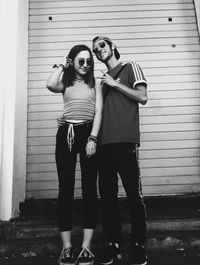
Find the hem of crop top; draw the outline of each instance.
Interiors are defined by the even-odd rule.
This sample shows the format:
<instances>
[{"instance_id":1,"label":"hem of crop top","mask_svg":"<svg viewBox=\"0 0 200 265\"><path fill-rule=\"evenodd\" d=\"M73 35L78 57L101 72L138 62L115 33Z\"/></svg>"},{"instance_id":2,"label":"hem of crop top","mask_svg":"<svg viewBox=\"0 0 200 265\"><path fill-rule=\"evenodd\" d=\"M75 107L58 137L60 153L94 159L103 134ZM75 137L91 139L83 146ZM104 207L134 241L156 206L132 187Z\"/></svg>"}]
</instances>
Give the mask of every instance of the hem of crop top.
<instances>
[{"instance_id":1,"label":"hem of crop top","mask_svg":"<svg viewBox=\"0 0 200 265\"><path fill-rule=\"evenodd\" d=\"M67 118L66 122L73 123L81 123L87 121L85 120L68 120Z\"/></svg>"}]
</instances>

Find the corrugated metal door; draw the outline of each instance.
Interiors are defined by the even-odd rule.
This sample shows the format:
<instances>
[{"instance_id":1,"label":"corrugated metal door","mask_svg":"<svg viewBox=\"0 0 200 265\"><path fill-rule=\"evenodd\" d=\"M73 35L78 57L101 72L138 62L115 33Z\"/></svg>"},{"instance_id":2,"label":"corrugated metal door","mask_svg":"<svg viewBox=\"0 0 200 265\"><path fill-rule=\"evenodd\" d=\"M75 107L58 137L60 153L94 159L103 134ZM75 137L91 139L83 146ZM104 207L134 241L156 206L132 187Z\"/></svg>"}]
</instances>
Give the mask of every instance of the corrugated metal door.
<instances>
[{"instance_id":1,"label":"corrugated metal door","mask_svg":"<svg viewBox=\"0 0 200 265\"><path fill-rule=\"evenodd\" d=\"M175 194L180 194L200 191L200 88L200 48L193 1L189 0L128 0L118 1L110 0L70 1L30 0L29 41L29 72L28 105L27 173L27 197L44 198L53 198L57 196L58 184L54 154L55 146L55 137L57 129L56 118L62 111L62 96L50 92L44 87L53 64L59 62L60 58L68 53L72 46L81 42L91 47L92 38L100 34L106 35L112 38L117 45L123 61L135 60L140 64L149 83L148 90L149 100L147 105L140 108L141 118L141 135L140 162L144 195ZM75 196L80 198L80 167L77 163L77 178ZM96 68L95 75L99 75L99 70L105 69L103 65L96 61ZM120 188L120 195L124 194L123 188Z\"/></svg>"}]
</instances>

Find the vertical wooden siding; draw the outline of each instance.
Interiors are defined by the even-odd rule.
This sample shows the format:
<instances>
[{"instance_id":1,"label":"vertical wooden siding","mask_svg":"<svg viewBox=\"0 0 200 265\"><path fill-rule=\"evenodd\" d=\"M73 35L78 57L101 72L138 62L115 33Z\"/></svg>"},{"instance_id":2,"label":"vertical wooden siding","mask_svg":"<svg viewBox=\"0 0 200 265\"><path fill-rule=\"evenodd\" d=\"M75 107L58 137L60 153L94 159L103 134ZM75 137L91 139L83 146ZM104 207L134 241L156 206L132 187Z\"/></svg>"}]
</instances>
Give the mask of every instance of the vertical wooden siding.
<instances>
[{"instance_id":1,"label":"vertical wooden siding","mask_svg":"<svg viewBox=\"0 0 200 265\"><path fill-rule=\"evenodd\" d=\"M36 198L53 198L57 196L58 184L54 154L55 144L55 136L57 128L56 118L62 111L62 96L50 92L44 87L51 70L51 66L59 61L61 57L67 54L72 46L81 42L91 47L92 38L100 34L110 36L117 45L121 55L121 59L125 61L136 60L141 66L149 83L148 90L149 101L147 105L140 108L141 118L141 135L140 162L144 195L175 194L180 194L200 191L200 47L193 0L125 0L121 1L109 0L68 1L30 0L29 29L29 75L28 98L27 181L27 197L32 196ZM80 198L80 166L78 162L76 174L77 178L75 196ZM95 59L96 64L95 75L99 75L99 71L105 67ZM123 188L120 188L120 195L124 194Z\"/></svg>"}]
</instances>

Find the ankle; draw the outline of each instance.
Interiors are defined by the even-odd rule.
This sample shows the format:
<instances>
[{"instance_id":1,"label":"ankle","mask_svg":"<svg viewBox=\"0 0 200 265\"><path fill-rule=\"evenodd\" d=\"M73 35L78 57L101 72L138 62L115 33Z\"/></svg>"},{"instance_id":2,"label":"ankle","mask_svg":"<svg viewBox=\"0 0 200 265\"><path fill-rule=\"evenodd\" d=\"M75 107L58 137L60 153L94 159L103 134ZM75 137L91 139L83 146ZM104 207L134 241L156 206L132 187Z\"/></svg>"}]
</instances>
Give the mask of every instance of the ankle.
<instances>
[{"instance_id":1,"label":"ankle","mask_svg":"<svg viewBox=\"0 0 200 265\"><path fill-rule=\"evenodd\" d=\"M85 249L89 249L90 250L91 249L91 245L86 243L83 243L81 247L81 248Z\"/></svg>"},{"instance_id":2,"label":"ankle","mask_svg":"<svg viewBox=\"0 0 200 265\"><path fill-rule=\"evenodd\" d=\"M65 249L72 248L72 245L70 244L64 244L62 249Z\"/></svg>"}]
</instances>

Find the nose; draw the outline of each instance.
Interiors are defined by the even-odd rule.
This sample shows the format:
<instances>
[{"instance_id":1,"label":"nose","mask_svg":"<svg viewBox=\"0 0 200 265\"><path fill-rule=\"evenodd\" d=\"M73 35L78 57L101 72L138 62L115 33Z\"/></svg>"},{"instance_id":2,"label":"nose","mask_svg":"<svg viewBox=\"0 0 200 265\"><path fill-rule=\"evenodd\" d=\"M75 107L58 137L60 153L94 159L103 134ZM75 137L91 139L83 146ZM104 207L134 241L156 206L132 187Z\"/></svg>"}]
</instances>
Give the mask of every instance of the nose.
<instances>
[{"instance_id":1,"label":"nose","mask_svg":"<svg viewBox=\"0 0 200 265\"><path fill-rule=\"evenodd\" d=\"M97 54L102 51L103 47L102 49L100 46L97 46L95 49Z\"/></svg>"},{"instance_id":2,"label":"nose","mask_svg":"<svg viewBox=\"0 0 200 265\"><path fill-rule=\"evenodd\" d=\"M103 48L99 46L98 47L98 52L100 52L105 48Z\"/></svg>"}]
</instances>

